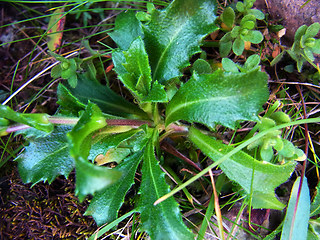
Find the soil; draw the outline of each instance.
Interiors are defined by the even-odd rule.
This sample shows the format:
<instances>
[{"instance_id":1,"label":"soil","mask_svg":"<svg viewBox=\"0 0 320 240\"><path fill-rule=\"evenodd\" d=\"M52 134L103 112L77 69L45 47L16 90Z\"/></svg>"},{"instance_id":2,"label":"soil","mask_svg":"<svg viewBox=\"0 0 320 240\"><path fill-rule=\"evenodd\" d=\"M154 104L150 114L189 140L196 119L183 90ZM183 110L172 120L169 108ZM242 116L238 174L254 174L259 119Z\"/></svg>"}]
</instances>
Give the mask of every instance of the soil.
<instances>
[{"instance_id":1,"label":"soil","mask_svg":"<svg viewBox=\"0 0 320 240\"><path fill-rule=\"evenodd\" d=\"M306 4L307 0L256 0L255 6L260 9L262 9L266 12L270 13L271 17L276 20L278 19L282 25L286 28L286 32L285 37L288 42L292 42L294 38L295 31L302 25L310 25L315 22L320 22L320 1L316 0L311 0Z\"/></svg>"}]
</instances>

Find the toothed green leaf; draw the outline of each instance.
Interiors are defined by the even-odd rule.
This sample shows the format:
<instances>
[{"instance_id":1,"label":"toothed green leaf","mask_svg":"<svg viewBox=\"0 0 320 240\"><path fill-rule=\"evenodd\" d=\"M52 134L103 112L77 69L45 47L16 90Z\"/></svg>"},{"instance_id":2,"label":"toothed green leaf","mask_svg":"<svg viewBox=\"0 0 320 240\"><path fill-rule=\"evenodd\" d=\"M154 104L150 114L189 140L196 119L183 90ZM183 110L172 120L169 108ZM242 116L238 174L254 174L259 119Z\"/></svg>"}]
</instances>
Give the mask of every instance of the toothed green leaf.
<instances>
[{"instance_id":1,"label":"toothed green leaf","mask_svg":"<svg viewBox=\"0 0 320 240\"><path fill-rule=\"evenodd\" d=\"M115 71L117 72L120 79L124 84L134 95L140 103L149 102L163 102L167 101L166 93L163 86L156 82L152 84L151 71L149 64L148 56L145 50L144 43L140 37L133 41L128 50L123 52L118 50L113 52L113 60L115 67Z\"/></svg>"},{"instance_id":2,"label":"toothed green leaf","mask_svg":"<svg viewBox=\"0 0 320 240\"><path fill-rule=\"evenodd\" d=\"M62 175L67 177L74 167L74 159L70 155L70 151L66 136L66 134L71 130L70 126L62 126L56 126L53 132L43 137L43 132L37 130L33 131L27 135L27 140L29 141L29 145L25 147L25 149L17 158L19 173L24 183L31 183L35 184L41 181L48 181L50 184L57 176ZM39 135L40 133L40 137L36 137Z\"/></svg>"},{"instance_id":3,"label":"toothed green leaf","mask_svg":"<svg viewBox=\"0 0 320 240\"><path fill-rule=\"evenodd\" d=\"M190 80L182 86L170 102L166 111L167 116L166 125L178 120L183 120L202 123L210 127L214 127L217 123L231 128L235 127L236 121L243 120L250 120L254 121L258 120L257 113L262 109L262 105L267 101L269 94L267 83L268 76L257 69L250 72L244 73L225 73L220 70L218 70L212 74L206 74L202 75L194 74Z\"/></svg>"},{"instance_id":4,"label":"toothed green leaf","mask_svg":"<svg viewBox=\"0 0 320 240\"><path fill-rule=\"evenodd\" d=\"M223 162L219 166L229 179L238 183L249 195L252 191L252 208L278 209L282 209L286 206L275 197L275 188L286 181L294 170L296 163L292 161L282 165L275 165L270 163L257 161L249 155L242 151L239 151ZM214 161L216 161L223 157L224 155L235 148L224 144L202 133L198 130L192 127L189 132L189 138L204 154Z\"/></svg>"},{"instance_id":5,"label":"toothed green leaf","mask_svg":"<svg viewBox=\"0 0 320 240\"><path fill-rule=\"evenodd\" d=\"M133 41L139 37L143 37L143 34L141 25L140 21L136 18L136 14L132 11L127 11L129 12L123 12L118 15L115 22L115 29L114 31L109 33L109 35L112 39L118 46L121 50L127 50Z\"/></svg>"},{"instance_id":6,"label":"toothed green leaf","mask_svg":"<svg viewBox=\"0 0 320 240\"><path fill-rule=\"evenodd\" d=\"M85 215L92 215L98 225L101 225L105 223L109 223L117 218L118 212L124 200L125 195L130 188L134 182L134 178L136 170L143 156L143 151L134 154L130 156L125 159L116 167L113 169L118 171L122 174L121 178L115 183L111 185L96 193L90 203Z\"/></svg>"},{"instance_id":7,"label":"toothed green leaf","mask_svg":"<svg viewBox=\"0 0 320 240\"><path fill-rule=\"evenodd\" d=\"M181 70L189 65L189 58L196 53L200 52L200 41L206 36L218 28L213 24L216 18L215 13L216 1L212 0L175 0L166 9L161 11L157 10L152 11L151 16L151 21L144 26L144 39L147 52L149 55L150 64L152 72L153 80L158 80L158 83L165 84L172 79L182 75Z\"/></svg>"},{"instance_id":8,"label":"toothed green leaf","mask_svg":"<svg viewBox=\"0 0 320 240\"><path fill-rule=\"evenodd\" d=\"M159 167L159 163L155 157L153 139L151 139L147 145L144 153L144 157L142 169L142 180L140 190L140 197L138 207L141 214L142 230L146 231L150 236L150 238L155 240L166 239L170 240L185 239L194 239L193 235L184 224L176 201L172 197L162 202L155 206L153 204L156 200L169 192L169 187L165 181L164 174ZM157 130L153 133L156 134Z\"/></svg>"}]
</instances>

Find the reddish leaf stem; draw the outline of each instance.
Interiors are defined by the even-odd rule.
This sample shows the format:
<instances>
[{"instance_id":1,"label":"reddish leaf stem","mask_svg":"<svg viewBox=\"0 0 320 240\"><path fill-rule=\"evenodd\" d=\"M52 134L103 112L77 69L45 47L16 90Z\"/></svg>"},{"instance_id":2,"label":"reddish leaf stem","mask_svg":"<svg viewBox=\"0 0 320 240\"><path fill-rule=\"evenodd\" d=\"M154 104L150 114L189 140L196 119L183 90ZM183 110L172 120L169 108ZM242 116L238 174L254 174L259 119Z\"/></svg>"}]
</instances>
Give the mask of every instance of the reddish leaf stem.
<instances>
[{"instance_id":1,"label":"reddish leaf stem","mask_svg":"<svg viewBox=\"0 0 320 240\"><path fill-rule=\"evenodd\" d=\"M187 163L191 165L195 168L200 171L202 171L202 169L191 160L182 154L170 144L164 141L162 141L160 146L162 149L177 157L181 159Z\"/></svg>"}]
</instances>

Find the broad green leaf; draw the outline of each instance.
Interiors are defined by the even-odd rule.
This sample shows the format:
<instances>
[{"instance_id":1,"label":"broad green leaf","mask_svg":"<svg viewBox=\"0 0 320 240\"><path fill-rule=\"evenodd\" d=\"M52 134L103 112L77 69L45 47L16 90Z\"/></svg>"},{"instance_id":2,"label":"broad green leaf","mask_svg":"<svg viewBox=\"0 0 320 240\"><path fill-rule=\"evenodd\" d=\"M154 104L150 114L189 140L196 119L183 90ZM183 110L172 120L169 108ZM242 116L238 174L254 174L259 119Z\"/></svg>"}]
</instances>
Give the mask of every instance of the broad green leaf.
<instances>
[{"instance_id":1,"label":"broad green leaf","mask_svg":"<svg viewBox=\"0 0 320 240\"><path fill-rule=\"evenodd\" d=\"M151 12L151 22L144 26L144 31L145 35L144 39L147 52L149 55L149 59L152 72L153 80L158 80L158 82L165 85L170 80L182 75L181 70L189 65L189 58L196 53L200 52L200 41L206 36L218 28L214 24L215 19L216 1L212 0L176 0L171 3L164 11L155 10Z\"/></svg>"},{"instance_id":2,"label":"broad green leaf","mask_svg":"<svg viewBox=\"0 0 320 240\"><path fill-rule=\"evenodd\" d=\"M65 109L70 111L74 113L84 109L88 102L89 101L98 105L103 112L103 113L115 116L130 118L147 118L147 115L137 106L127 101L115 93L110 88L99 83L98 80L94 81L87 78L83 75L79 75L78 82L76 88L66 87L59 83L58 92L58 104Z\"/></svg>"},{"instance_id":3,"label":"broad green leaf","mask_svg":"<svg viewBox=\"0 0 320 240\"><path fill-rule=\"evenodd\" d=\"M231 157L223 162L219 166L228 177L231 180L239 184L249 195L252 193L252 208L283 209L285 205L278 200L275 196L274 189L286 181L294 170L296 163L292 161L282 165L275 165L270 163L257 161L249 155L242 151L239 151ZM189 132L189 138L204 154L214 161L219 159L234 148L224 144L202 133L198 130L192 127Z\"/></svg>"},{"instance_id":4,"label":"broad green leaf","mask_svg":"<svg viewBox=\"0 0 320 240\"><path fill-rule=\"evenodd\" d=\"M297 202L297 198L299 187L300 181L300 177L298 177L295 182L291 191L289 203L287 208L286 215L282 229L281 240L296 240L307 239L308 224L310 212L310 199L309 190L306 177L303 179L303 183L301 189L298 205ZM297 208L295 207L297 203Z\"/></svg>"},{"instance_id":5,"label":"broad green leaf","mask_svg":"<svg viewBox=\"0 0 320 240\"><path fill-rule=\"evenodd\" d=\"M38 131L41 137L37 137L37 133L35 129L32 133L27 134L26 138L29 142L29 145L25 147L25 150L17 157L19 173L24 183L29 183L31 182L35 184L41 181L48 181L50 184L57 176L62 175L67 177L75 165L74 160L70 155L70 151L66 135L71 130L71 126L56 126L53 132L46 136L41 136L43 132Z\"/></svg>"},{"instance_id":6,"label":"broad green leaf","mask_svg":"<svg viewBox=\"0 0 320 240\"><path fill-rule=\"evenodd\" d=\"M145 149L142 170L142 180L140 190L140 197L138 205L138 208L141 214L142 230L147 232L150 236L150 238L156 240L164 239L168 240L187 239L194 239L193 235L184 224L177 203L172 197L155 206L153 204L157 199L169 192L169 186L166 184L164 174L161 170L158 162L155 156L153 139L150 139ZM158 130L154 130L154 137L155 139Z\"/></svg>"},{"instance_id":7,"label":"broad green leaf","mask_svg":"<svg viewBox=\"0 0 320 240\"><path fill-rule=\"evenodd\" d=\"M190 80L182 86L170 102L167 108L167 113L166 125L178 120L183 120L202 123L213 128L215 124L220 124L231 128L235 127L236 121L243 120L250 120L254 121L258 120L256 115L260 111L263 104L267 101L269 93L267 86L267 80L268 78L266 74L257 69L250 72L244 73L228 73L218 70L212 74L208 74L202 75L194 74Z\"/></svg>"},{"instance_id":8,"label":"broad green leaf","mask_svg":"<svg viewBox=\"0 0 320 240\"><path fill-rule=\"evenodd\" d=\"M160 87L159 83L154 83L158 86L157 90L152 85L151 70L149 64L148 56L145 50L144 43L140 37L133 41L128 50L123 52L118 50L113 52L113 60L115 67L115 71L117 72L120 79L124 84L136 97L139 102L144 103L146 98L151 102L163 102L167 101L166 93L164 87ZM151 98L149 95L151 91L151 87L154 89Z\"/></svg>"},{"instance_id":9,"label":"broad green leaf","mask_svg":"<svg viewBox=\"0 0 320 240\"><path fill-rule=\"evenodd\" d=\"M106 126L106 121L102 114L101 110L95 105L89 102L89 103L81 117L70 133L67 134L70 144L70 150L71 156L75 159L76 175L76 187L75 192L78 196L80 201L83 201L86 195L95 193L95 192L100 190L107 186L112 184L121 177L121 173L115 170L104 167L100 167L95 165L91 163L87 160L92 143L92 138L94 133L98 130Z\"/></svg>"},{"instance_id":10,"label":"broad green leaf","mask_svg":"<svg viewBox=\"0 0 320 240\"><path fill-rule=\"evenodd\" d=\"M48 43L47 43L49 50L54 51L60 47L62 39L66 16L63 16L64 12L64 8L61 8L54 11L50 18L48 26L48 33L47 31L48 37Z\"/></svg>"},{"instance_id":11,"label":"broad green leaf","mask_svg":"<svg viewBox=\"0 0 320 240\"><path fill-rule=\"evenodd\" d=\"M49 115L45 114L25 114L16 112L9 107L4 105L0 105L0 115L1 117L17 123L21 123L35 128L39 130L47 132L51 132L53 129L53 124L50 123L48 119Z\"/></svg>"},{"instance_id":12,"label":"broad green leaf","mask_svg":"<svg viewBox=\"0 0 320 240\"><path fill-rule=\"evenodd\" d=\"M123 12L118 15L115 22L115 29L113 32L109 33L109 35L112 39L118 46L121 50L127 50L133 41L139 37L143 37L143 34L141 25L140 21L136 18L136 14L132 11L127 11L129 12Z\"/></svg>"},{"instance_id":13,"label":"broad green leaf","mask_svg":"<svg viewBox=\"0 0 320 240\"><path fill-rule=\"evenodd\" d=\"M143 152L141 151L132 155L125 159L116 167L114 169L122 173L121 178L117 182L112 185L107 187L100 191L96 193L91 201L89 206L84 215L92 215L96 222L98 226L108 222L114 221L117 217L118 212L124 200L125 195L130 188L134 182L134 178L136 170L143 156Z\"/></svg>"},{"instance_id":14,"label":"broad green leaf","mask_svg":"<svg viewBox=\"0 0 320 240\"><path fill-rule=\"evenodd\" d=\"M76 172L76 186L75 193L78 197L81 202L83 201L87 194L91 194L95 194L94 193L103 189L108 186L114 184L118 180L119 180L121 176L121 172L110 168L105 167L97 166L84 159L78 156L75 162Z\"/></svg>"},{"instance_id":15,"label":"broad green leaf","mask_svg":"<svg viewBox=\"0 0 320 240\"><path fill-rule=\"evenodd\" d=\"M116 134L104 134L102 131L103 136L101 138L98 136L94 139L95 142L91 148L90 151L88 158L92 160L98 155L101 154L105 155L109 149L116 148L122 143L128 140L138 133L143 131L143 130L139 128L140 129L133 129L122 133ZM114 126L111 130L111 131L115 131Z\"/></svg>"}]
</instances>

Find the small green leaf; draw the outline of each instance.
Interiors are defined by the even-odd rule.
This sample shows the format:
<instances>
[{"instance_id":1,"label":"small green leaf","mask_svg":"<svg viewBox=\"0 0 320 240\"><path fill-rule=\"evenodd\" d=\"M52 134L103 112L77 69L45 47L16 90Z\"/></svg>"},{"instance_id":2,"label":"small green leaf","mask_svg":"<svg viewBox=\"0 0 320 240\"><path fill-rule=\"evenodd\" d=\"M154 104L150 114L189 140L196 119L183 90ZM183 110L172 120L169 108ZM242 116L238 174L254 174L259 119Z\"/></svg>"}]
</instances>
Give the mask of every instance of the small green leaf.
<instances>
[{"instance_id":1,"label":"small green leaf","mask_svg":"<svg viewBox=\"0 0 320 240\"><path fill-rule=\"evenodd\" d=\"M245 41L248 41L254 44L258 44L263 41L263 36L261 32L257 30L252 30L254 31L249 31L247 35L243 36L242 35L242 39Z\"/></svg>"},{"instance_id":2,"label":"small green leaf","mask_svg":"<svg viewBox=\"0 0 320 240\"><path fill-rule=\"evenodd\" d=\"M128 50L124 52L117 51L113 52L113 61L115 66L115 70L118 74L120 79L130 91L131 91L140 99L147 95L150 90L152 81L151 74L151 70L149 64L148 56L146 52L144 47L144 43L140 37L133 41Z\"/></svg>"},{"instance_id":3,"label":"small green leaf","mask_svg":"<svg viewBox=\"0 0 320 240\"><path fill-rule=\"evenodd\" d=\"M173 197L170 198L155 206L153 204L157 199L169 192L169 187L165 181L164 174L160 168L154 152L154 139L151 138L146 147L142 168L142 180L140 190L140 197L138 206L141 216L142 230L147 232L150 236L150 238L155 240L166 239L170 240L185 239L194 239L193 235L184 224L178 206ZM158 135L157 130L154 130L154 138Z\"/></svg>"},{"instance_id":4,"label":"small green leaf","mask_svg":"<svg viewBox=\"0 0 320 240\"><path fill-rule=\"evenodd\" d=\"M59 64L55 66L54 66L51 71L51 77L55 79L61 77L61 70L62 72L61 65Z\"/></svg>"},{"instance_id":5,"label":"small green leaf","mask_svg":"<svg viewBox=\"0 0 320 240\"><path fill-rule=\"evenodd\" d=\"M263 12L257 9L249 9L247 13L255 16L257 19L262 20L266 17L265 16Z\"/></svg>"},{"instance_id":6,"label":"small green leaf","mask_svg":"<svg viewBox=\"0 0 320 240\"><path fill-rule=\"evenodd\" d=\"M315 42L315 43L312 49L313 53L318 54L320 54L320 39L316 39Z\"/></svg>"},{"instance_id":7,"label":"small green leaf","mask_svg":"<svg viewBox=\"0 0 320 240\"><path fill-rule=\"evenodd\" d=\"M237 38L234 42L232 46L232 49L234 53L238 56L242 55L243 52L245 47L245 43L244 40L240 39L242 38Z\"/></svg>"},{"instance_id":8,"label":"small green leaf","mask_svg":"<svg viewBox=\"0 0 320 240\"><path fill-rule=\"evenodd\" d=\"M70 151L66 135L71 130L71 126L56 126L53 132L46 136L42 136L42 132L33 131L32 135L26 136L27 139L30 143L25 149L17 158L19 173L24 183L33 183L35 184L41 181L48 181L50 184L57 176L62 175L67 177L74 167L75 166L74 159L70 155L69 151ZM40 135L40 137L36 136Z\"/></svg>"},{"instance_id":9,"label":"small green leaf","mask_svg":"<svg viewBox=\"0 0 320 240\"><path fill-rule=\"evenodd\" d=\"M239 36L241 28L239 27L241 26L236 26L231 30L230 35L231 33L231 39L230 40L233 38L237 38ZM222 39L220 40L221 42L224 38L223 36Z\"/></svg>"},{"instance_id":10,"label":"small green leaf","mask_svg":"<svg viewBox=\"0 0 320 240\"><path fill-rule=\"evenodd\" d=\"M189 58L196 53L200 52L201 50L199 46L202 39L207 35L217 29L217 28L214 24L216 17L214 13L216 9L216 5L215 1L207 0L177 0L172 2L164 11L155 10L151 12L151 21L143 27L145 35L144 39L147 52L149 55L150 64L153 76L153 80L158 80L158 82L165 85L170 80L177 77L182 76L181 70L189 65Z\"/></svg>"},{"instance_id":11,"label":"small green leaf","mask_svg":"<svg viewBox=\"0 0 320 240\"><path fill-rule=\"evenodd\" d=\"M251 30L255 27L255 22L253 21L248 21L244 22L244 24L242 26L243 28Z\"/></svg>"},{"instance_id":12,"label":"small green leaf","mask_svg":"<svg viewBox=\"0 0 320 240\"><path fill-rule=\"evenodd\" d=\"M168 102L168 99L167 94L165 90L163 85L158 83L158 81L155 81L152 85L151 89L147 96L143 98L142 102L148 103L146 102Z\"/></svg>"},{"instance_id":13,"label":"small green leaf","mask_svg":"<svg viewBox=\"0 0 320 240\"><path fill-rule=\"evenodd\" d=\"M270 163L257 161L249 155L242 151L239 151L223 162L219 166L228 177L231 180L239 184L248 194L252 193L252 208L283 209L284 205L275 197L274 189L286 181L294 170L296 163L292 161L282 165L275 165ZM189 138L204 154L214 161L218 160L233 149L233 147L224 144L202 133L198 130L192 127L189 132Z\"/></svg>"},{"instance_id":14,"label":"small green leaf","mask_svg":"<svg viewBox=\"0 0 320 240\"><path fill-rule=\"evenodd\" d=\"M127 50L133 41L139 37L143 37L142 27L140 21L136 18L136 14L132 11L126 11L128 12L123 12L118 15L115 22L115 31L114 31L108 34L112 39L118 46L121 50Z\"/></svg>"},{"instance_id":15,"label":"small green leaf","mask_svg":"<svg viewBox=\"0 0 320 240\"><path fill-rule=\"evenodd\" d=\"M304 177L298 204L297 203L298 199L297 199L300 181L300 177L298 177L295 182L291 191L290 199L286 213L286 215L282 229L281 240L296 240L307 239L308 224L310 212L310 201L309 188L307 183L307 179ZM297 204L297 209L296 207Z\"/></svg>"},{"instance_id":16,"label":"small green leaf","mask_svg":"<svg viewBox=\"0 0 320 240\"><path fill-rule=\"evenodd\" d=\"M192 71L195 71L199 74L210 74L212 73L212 69L210 65L206 60L202 59L197 59L194 63L192 67Z\"/></svg>"},{"instance_id":17,"label":"small green leaf","mask_svg":"<svg viewBox=\"0 0 320 240\"><path fill-rule=\"evenodd\" d=\"M234 10L230 7L226 7L228 8L224 9L223 13L221 14L221 18L223 22L224 23L230 28L234 27L233 26L233 25L235 18L235 14Z\"/></svg>"},{"instance_id":18,"label":"small green leaf","mask_svg":"<svg viewBox=\"0 0 320 240\"><path fill-rule=\"evenodd\" d=\"M238 67L237 67L236 63L234 63L231 59L227 58L223 58L222 61L222 66L225 71L229 72L238 73L239 71Z\"/></svg>"},{"instance_id":19,"label":"small green leaf","mask_svg":"<svg viewBox=\"0 0 320 240\"><path fill-rule=\"evenodd\" d=\"M232 48L232 41L225 42L221 42L220 40L219 45L219 50L221 57L225 57L228 56L228 55L230 52Z\"/></svg>"},{"instance_id":20,"label":"small green leaf","mask_svg":"<svg viewBox=\"0 0 320 240\"><path fill-rule=\"evenodd\" d=\"M283 51L278 55L271 61L270 66L274 66L276 64L281 60L283 56L286 52L287 51Z\"/></svg>"},{"instance_id":21,"label":"small green leaf","mask_svg":"<svg viewBox=\"0 0 320 240\"><path fill-rule=\"evenodd\" d=\"M245 7L243 3L244 2L237 2L236 7L236 9L240 12L244 12L245 11Z\"/></svg>"},{"instance_id":22,"label":"small green leaf","mask_svg":"<svg viewBox=\"0 0 320 240\"><path fill-rule=\"evenodd\" d=\"M315 56L314 58L313 53L311 49L307 47L303 49L303 51L307 60L312 62L315 60Z\"/></svg>"},{"instance_id":23,"label":"small green leaf","mask_svg":"<svg viewBox=\"0 0 320 240\"><path fill-rule=\"evenodd\" d=\"M260 63L260 56L255 54L256 55L252 55L249 57L248 58L245 63L244 66L246 69L250 70L254 69L258 67Z\"/></svg>"},{"instance_id":24,"label":"small green leaf","mask_svg":"<svg viewBox=\"0 0 320 240\"><path fill-rule=\"evenodd\" d=\"M150 21L151 19L151 18L150 14L149 14L145 12L140 12L142 11L136 13L136 17L139 21L144 22Z\"/></svg>"},{"instance_id":25,"label":"small green leaf","mask_svg":"<svg viewBox=\"0 0 320 240\"><path fill-rule=\"evenodd\" d=\"M17 123L21 123L35 128L39 130L47 132L51 132L53 129L53 124L50 123L48 119L49 115L45 114L24 114L13 111L10 107L4 105L0 105L0 116L3 118L13 121Z\"/></svg>"},{"instance_id":26,"label":"small green leaf","mask_svg":"<svg viewBox=\"0 0 320 240\"><path fill-rule=\"evenodd\" d=\"M308 27L305 25L301 25L303 26L300 26L297 30L295 34L294 41L295 42L299 42L302 37L305 33Z\"/></svg>"},{"instance_id":27,"label":"small green leaf","mask_svg":"<svg viewBox=\"0 0 320 240\"><path fill-rule=\"evenodd\" d=\"M214 127L216 123L232 128L236 127L236 121L243 120L258 120L256 114L262 109L261 106L267 101L269 93L267 86L267 75L257 70L246 73L223 73L220 69L212 74L199 75L195 73L189 81L183 85L169 103L166 113L167 114L166 125L178 120L183 120L202 123L210 127Z\"/></svg>"},{"instance_id":28,"label":"small green leaf","mask_svg":"<svg viewBox=\"0 0 320 240\"><path fill-rule=\"evenodd\" d=\"M316 22L312 24L306 29L305 35L304 33L305 38L312 38L316 36L320 30L320 23L318 22Z\"/></svg>"}]
</instances>

